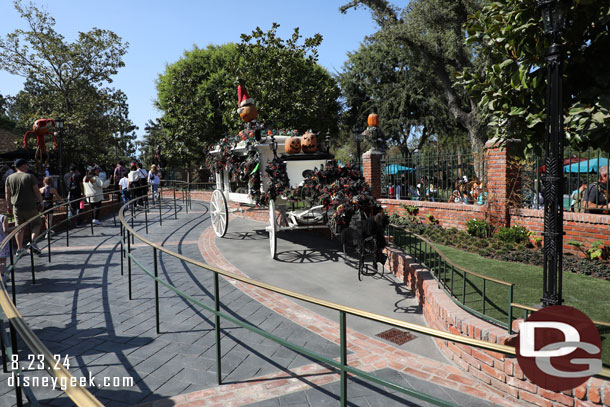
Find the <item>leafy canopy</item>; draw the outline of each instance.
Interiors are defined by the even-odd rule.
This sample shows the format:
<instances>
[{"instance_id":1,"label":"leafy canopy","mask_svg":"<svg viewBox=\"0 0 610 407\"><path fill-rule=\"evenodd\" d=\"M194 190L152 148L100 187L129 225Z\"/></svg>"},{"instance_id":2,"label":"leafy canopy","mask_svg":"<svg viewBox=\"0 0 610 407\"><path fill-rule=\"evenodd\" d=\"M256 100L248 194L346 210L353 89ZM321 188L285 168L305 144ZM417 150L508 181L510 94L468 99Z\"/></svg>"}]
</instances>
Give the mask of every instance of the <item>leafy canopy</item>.
<instances>
[{"instance_id":1,"label":"leafy canopy","mask_svg":"<svg viewBox=\"0 0 610 407\"><path fill-rule=\"evenodd\" d=\"M78 34L78 38L73 42L66 41L63 36L54 29L55 19L46 12L39 10L32 4L23 7L21 0L16 0L13 4L27 24L28 29L18 29L0 39L0 67L10 73L27 78L23 90L14 98L13 117L17 122L17 129L23 131L30 129L35 119L51 117L63 117L66 123L66 132L64 136L64 156L78 163L108 162L111 158L132 153L135 127L128 118L127 96L119 90L104 87L124 64L122 58L129 44L122 42L121 38L111 31L95 28L88 32Z\"/></svg>"},{"instance_id":2,"label":"leafy canopy","mask_svg":"<svg viewBox=\"0 0 610 407\"><path fill-rule=\"evenodd\" d=\"M460 82L478 102L478 107L490 115L490 123L497 136L504 138L521 138L526 142L528 150L540 153L545 138L546 54L550 44L544 35L542 19L535 0L506 0L502 2L488 2L483 8L472 15L468 23L468 43L474 46L481 62L480 66L466 68L460 76ZM608 68L610 64L610 35L609 31L610 1L572 0L567 17L567 29L564 36L563 74L563 103L566 140L576 148L599 147L610 151L610 72Z\"/></svg>"},{"instance_id":3,"label":"leafy canopy","mask_svg":"<svg viewBox=\"0 0 610 407\"><path fill-rule=\"evenodd\" d=\"M317 64L317 49L323 38L319 35L304 39L303 44L299 44L301 37L297 28L288 40L284 40L276 35L278 24L274 24L267 33L258 28L248 35L242 34L240 44L211 45L204 49L195 48L186 52L180 60L167 66L165 72L159 76L157 83L158 98L157 105L163 114L160 121L163 131L161 142L163 155L171 162L188 162L204 158L207 144L214 143L229 133L236 134L243 125L236 111L238 104L236 88L240 82L244 84L250 97L254 98L259 114L258 121L271 128L293 128L303 131L310 129L325 131L336 129L339 106L337 100L340 94L336 82L326 70Z\"/></svg>"}]
</instances>

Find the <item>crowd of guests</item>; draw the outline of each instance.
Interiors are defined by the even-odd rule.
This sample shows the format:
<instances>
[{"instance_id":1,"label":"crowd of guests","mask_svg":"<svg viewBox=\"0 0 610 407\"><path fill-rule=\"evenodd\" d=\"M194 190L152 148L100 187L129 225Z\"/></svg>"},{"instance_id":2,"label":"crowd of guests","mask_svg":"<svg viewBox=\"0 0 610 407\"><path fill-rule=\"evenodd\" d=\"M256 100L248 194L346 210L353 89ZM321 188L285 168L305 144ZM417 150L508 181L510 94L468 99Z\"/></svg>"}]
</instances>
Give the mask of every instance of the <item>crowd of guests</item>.
<instances>
[{"instance_id":1,"label":"crowd of guests","mask_svg":"<svg viewBox=\"0 0 610 407\"><path fill-rule=\"evenodd\" d=\"M152 191L153 199L158 199L161 176L161 170L154 164L148 172L140 162L132 162L128 170L122 162L118 162L113 170L107 172L102 166L95 164L79 169L77 165L71 164L68 171L63 177L64 199L58 191L57 178L49 175L48 168L44 168L45 174L38 175L33 172L27 160L18 158L12 166L5 166L1 180L6 206L6 214L0 214L0 242L10 232L8 215L13 215L16 227L29 219L36 218L29 224L30 242L24 245L25 229L16 234L17 255L28 249L35 253L41 253L35 242L44 221L48 235L52 232L53 211L49 212L45 218L38 216L40 212L48 210L59 204L69 203L68 215L74 226L82 226L80 213L87 203L91 209L93 225L101 225L100 210L105 194L117 193L124 202L137 197L142 197L137 202L137 208L148 206L148 189ZM8 244L0 253L0 275L4 276L9 249Z\"/></svg>"},{"instance_id":2,"label":"crowd of guests","mask_svg":"<svg viewBox=\"0 0 610 407\"><path fill-rule=\"evenodd\" d=\"M475 177L473 180L469 181L466 175L453 182L452 189L439 188L437 184L429 181L428 177L421 177L418 183L414 184L408 182L403 175L398 184L392 185L388 187L388 196L397 199L401 199L435 201L445 201L454 203L473 204L484 205L486 202L486 193L481 182ZM452 191L447 199L447 192Z\"/></svg>"}]
</instances>

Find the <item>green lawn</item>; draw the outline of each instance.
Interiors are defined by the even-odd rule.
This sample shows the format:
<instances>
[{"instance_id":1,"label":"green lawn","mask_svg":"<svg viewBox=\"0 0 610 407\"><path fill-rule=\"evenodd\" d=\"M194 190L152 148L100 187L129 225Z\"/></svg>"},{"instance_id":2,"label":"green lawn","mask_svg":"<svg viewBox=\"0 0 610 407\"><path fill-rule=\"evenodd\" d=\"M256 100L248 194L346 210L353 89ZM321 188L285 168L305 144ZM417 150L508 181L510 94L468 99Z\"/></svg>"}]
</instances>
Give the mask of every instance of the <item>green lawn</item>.
<instances>
[{"instance_id":1,"label":"green lawn","mask_svg":"<svg viewBox=\"0 0 610 407\"><path fill-rule=\"evenodd\" d=\"M459 266L485 276L514 283L513 302L531 306L535 306L541 303L542 289L542 268L519 263L505 262L486 258L448 246L435 245L443 255ZM563 273L563 291L564 304L581 310L592 319L610 323L610 282L572 273ZM479 312L483 311L482 293L483 289L483 279L467 274L465 285L461 271L454 270L452 279L451 267L436 267L437 262L429 259L428 263L435 268L435 272L459 301ZM488 280L485 289L485 315L505 323L509 320L507 313L509 297L509 287ZM610 364L610 328L599 327L603 343L602 358L605 364ZM398 243L403 247L410 243L413 250L415 240L403 235ZM523 311L513 308L513 318L523 317ZM422 248L428 253L432 248Z\"/></svg>"}]
</instances>

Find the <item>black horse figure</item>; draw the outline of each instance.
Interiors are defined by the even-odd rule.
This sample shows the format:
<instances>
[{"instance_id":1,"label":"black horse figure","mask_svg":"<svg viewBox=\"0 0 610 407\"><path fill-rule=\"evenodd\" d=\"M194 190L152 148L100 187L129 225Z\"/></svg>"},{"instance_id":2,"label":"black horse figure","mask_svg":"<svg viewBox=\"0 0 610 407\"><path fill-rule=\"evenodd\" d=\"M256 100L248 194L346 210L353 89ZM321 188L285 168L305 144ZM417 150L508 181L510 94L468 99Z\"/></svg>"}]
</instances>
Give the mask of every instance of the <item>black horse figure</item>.
<instances>
[{"instance_id":1,"label":"black horse figure","mask_svg":"<svg viewBox=\"0 0 610 407\"><path fill-rule=\"evenodd\" d=\"M366 217L361 211L357 211L352 217L348 227L341 231L340 237L343 247L343 252L346 253L347 246L356 248L359 259L358 270L358 276L360 281L364 272L364 257L368 254L373 256L373 266L376 273L378 269L377 262L384 264L387 257L382 251L386 247L385 230L389 223L389 217L381 211L371 217Z\"/></svg>"}]
</instances>

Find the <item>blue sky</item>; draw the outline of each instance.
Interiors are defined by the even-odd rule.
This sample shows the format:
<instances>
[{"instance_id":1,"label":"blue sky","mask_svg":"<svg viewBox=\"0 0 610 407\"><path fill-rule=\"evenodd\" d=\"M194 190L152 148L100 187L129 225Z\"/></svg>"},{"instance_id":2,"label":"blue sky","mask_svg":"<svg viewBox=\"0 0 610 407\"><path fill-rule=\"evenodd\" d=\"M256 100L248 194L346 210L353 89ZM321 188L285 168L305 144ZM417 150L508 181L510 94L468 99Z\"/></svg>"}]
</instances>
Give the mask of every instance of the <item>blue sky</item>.
<instances>
[{"instance_id":1,"label":"blue sky","mask_svg":"<svg viewBox=\"0 0 610 407\"><path fill-rule=\"evenodd\" d=\"M273 22L281 24L278 34L286 39L297 25L305 38L319 32L325 38L319 50L319 63L333 73L340 71L347 57L347 52L356 50L365 36L375 32L377 28L367 9L350 10L346 15L339 13L338 8L349 0L321 0L299 1L290 0L228 1L200 0L107 0L100 2L77 0L33 0L37 6L48 11L56 20L55 29L69 41L73 40L79 31L87 31L94 27L112 30L129 43L128 53L124 56L125 67L121 69L110 86L122 89L127 95L130 108L130 117L139 128L138 135L143 135L145 122L160 116L151 103L156 97L155 80L165 69L166 64L175 62L194 45L204 47L210 44L220 44L239 41L241 33L250 33L257 25L266 32ZM10 0L0 0L0 36L24 26ZM0 95L14 95L22 89L23 79L0 70Z\"/></svg>"}]
</instances>

